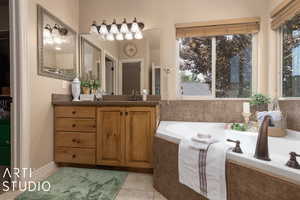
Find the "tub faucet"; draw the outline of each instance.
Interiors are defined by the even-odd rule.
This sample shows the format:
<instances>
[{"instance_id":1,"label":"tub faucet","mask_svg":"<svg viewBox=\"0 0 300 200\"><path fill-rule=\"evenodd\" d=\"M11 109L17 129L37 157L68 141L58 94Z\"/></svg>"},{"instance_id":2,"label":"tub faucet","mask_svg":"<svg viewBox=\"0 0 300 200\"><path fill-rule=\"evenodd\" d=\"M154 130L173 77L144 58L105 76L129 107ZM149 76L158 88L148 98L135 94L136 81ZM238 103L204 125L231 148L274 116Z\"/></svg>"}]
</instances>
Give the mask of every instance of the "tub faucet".
<instances>
[{"instance_id":1,"label":"tub faucet","mask_svg":"<svg viewBox=\"0 0 300 200\"><path fill-rule=\"evenodd\" d=\"M267 115L264 118L259 130L256 147L255 153L254 157L261 160L267 161L271 161L270 157L269 159L268 142L268 128L271 121L271 116Z\"/></svg>"}]
</instances>

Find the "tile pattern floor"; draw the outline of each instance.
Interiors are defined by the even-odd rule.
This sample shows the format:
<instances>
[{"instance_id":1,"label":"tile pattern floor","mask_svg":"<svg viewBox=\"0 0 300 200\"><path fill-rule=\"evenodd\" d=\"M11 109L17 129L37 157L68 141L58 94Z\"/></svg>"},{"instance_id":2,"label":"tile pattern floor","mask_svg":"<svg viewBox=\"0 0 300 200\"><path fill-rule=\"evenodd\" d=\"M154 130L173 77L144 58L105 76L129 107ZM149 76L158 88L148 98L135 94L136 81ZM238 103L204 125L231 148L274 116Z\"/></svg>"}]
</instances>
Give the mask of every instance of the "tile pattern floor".
<instances>
[{"instance_id":1,"label":"tile pattern floor","mask_svg":"<svg viewBox=\"0 0 300 200\"><path fill-rule=\"evenodd\" d=\"M148 174L136 173L129 173L129 174L117 197L116 200L167 200L153 188L153 182L152 175ZM20 192L11 192L0 195L0 200L14 200L14 198L20 194Z\"/></svg>"}]
</instances>

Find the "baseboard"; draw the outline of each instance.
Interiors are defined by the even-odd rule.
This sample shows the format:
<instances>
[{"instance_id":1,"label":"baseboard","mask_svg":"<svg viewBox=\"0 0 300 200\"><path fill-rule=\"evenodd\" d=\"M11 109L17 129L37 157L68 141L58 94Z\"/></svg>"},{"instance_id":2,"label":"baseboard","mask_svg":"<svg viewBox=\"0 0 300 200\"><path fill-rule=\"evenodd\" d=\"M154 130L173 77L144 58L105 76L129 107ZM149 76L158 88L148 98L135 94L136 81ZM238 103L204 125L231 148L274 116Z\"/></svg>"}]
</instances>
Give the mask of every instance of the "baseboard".
<instances>
[{"instance_id":1,"label":"baseboard","mask_svg":"<svg viewBox=\"0 0 300 200\"><path fill-rule=\"evenodd\" d=\"M40 168L37 169L32 172L32 177L30 179L33 181L41 181L46 178L58 169L58 168L55 162L53 162L53 161L45 165Z\"/></svg>"}]
</instances>

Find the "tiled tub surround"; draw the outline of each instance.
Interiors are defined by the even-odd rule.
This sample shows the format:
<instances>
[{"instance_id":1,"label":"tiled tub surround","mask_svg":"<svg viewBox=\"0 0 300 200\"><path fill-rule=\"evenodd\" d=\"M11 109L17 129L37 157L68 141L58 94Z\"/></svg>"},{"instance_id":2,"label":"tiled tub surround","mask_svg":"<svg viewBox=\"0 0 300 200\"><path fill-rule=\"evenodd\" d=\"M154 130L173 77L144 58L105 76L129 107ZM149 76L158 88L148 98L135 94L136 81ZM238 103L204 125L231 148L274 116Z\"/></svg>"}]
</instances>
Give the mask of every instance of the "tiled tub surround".
<instances>
[{"instance_id":1,"label":"tiled tub surround","mask_svg":"<svg viewBox=\"0 0 300 200\"><path fill-rule=\"evenodd\" d=\"M281 110L282 110L287 113L287 125L289 129L300 131L300 100L281 100L280 102L280 106Z\"/></svg>"},{"instance_id":2,"label":"tiled tub surround","mask_svg":"<svg viewBox=\"0 0 300 200\"><path fill-rule=\"evenodd\" d=\"M179 121L202 122L242 122L243 119L242 114L243 105L244 100L172 100L168 101L164 100L161 103L161 121Z\"/></svg>"},{"instance_id":3,"label":"tiled tub surround","mask_svg":"<svg viewBox=\"0 0 300 200\"><path fill-rule=\"evenodd\" d=\"M172 100L168 101L164 100L161 103L161 119L164 121L179 121L202 122L222 122L226 123L230 122L242 122L243 120L242 111L243 113L243 103L247 100L223 100ZM289 129L300 131L300 119L299 115L300 111L300 100L287 100L283 101L280 101L280 106L282 110L288 114L287 123Z\"/></svg>"},{"instance_id":4,"label":"tiled tub surround","mask_svg":"<svg viewBox=\"0 0 300 200\"><path fill-rule=\"evenodd\" d=\"M271 200L275 199L288 200L300 199L300 170L292 169L285 166L285 164L289 158L289 151L299 151L300 134L291 130L285 138L269 138L269 148L272 161L268 162L258 160L253 158L257 136L255 133L230 131L224 129L225 124L219 123L203 123L181 122L168 122L162 121L158 130L154 142L154 185L156 189L170 199L178 200L189 199L204 199L190 189L184 186L178 182L178 144L182 138L188 138L200 131L212 134L220 140L225 140L226 138L237 139L241 141L241 146L245 154L238 154L229 152L227 156L227 175L229 200L266 199Z\"/></svg>"}]
</instances>

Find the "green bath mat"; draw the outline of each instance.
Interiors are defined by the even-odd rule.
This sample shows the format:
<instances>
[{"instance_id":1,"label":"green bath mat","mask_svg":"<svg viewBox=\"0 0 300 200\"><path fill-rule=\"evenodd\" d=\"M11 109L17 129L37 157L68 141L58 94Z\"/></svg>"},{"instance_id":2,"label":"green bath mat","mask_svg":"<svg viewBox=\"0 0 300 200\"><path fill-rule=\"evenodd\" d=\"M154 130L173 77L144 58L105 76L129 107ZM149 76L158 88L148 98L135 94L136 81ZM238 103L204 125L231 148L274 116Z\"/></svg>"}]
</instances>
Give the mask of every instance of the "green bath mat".
<instances>
[{"instance_id":1,"label":"green bath mat","mask_svg":"<svg viewBox=\"0 0 300 200\"><path fill-rule=\"evenodd\" d=\"M129 173L117 171L103 170L91 169L69 168L61 168L60 170L45 180L50 182L51 186L51 190L48 192L40 191L36 191L32 192L26 191L16 198L16 200L114 200L118 193L126 178Z\"/></svg>"}]
</instances>

